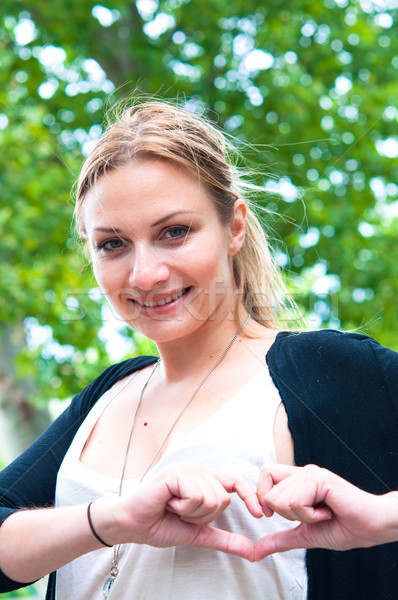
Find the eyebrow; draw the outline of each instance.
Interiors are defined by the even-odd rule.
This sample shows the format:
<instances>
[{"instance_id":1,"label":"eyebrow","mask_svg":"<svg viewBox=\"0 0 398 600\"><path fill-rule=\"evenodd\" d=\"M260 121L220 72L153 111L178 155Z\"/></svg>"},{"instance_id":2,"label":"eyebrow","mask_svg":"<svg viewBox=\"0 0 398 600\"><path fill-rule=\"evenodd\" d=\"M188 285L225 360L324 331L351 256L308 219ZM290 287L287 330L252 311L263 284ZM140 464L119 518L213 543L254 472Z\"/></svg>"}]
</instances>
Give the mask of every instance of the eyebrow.
<instances>
[{"instance_id":1,"label":"eyebrow","mask_svg":"<svg viewBox=\"0 0 398 600\"><path fill-rule=\"evenodd\" d=\"M193 215L192 211L180 210L181 211L176 211L165 216L160 219L151 225L151 227L155 227L162 224L167 221L170 220L179 215L186 215L188 214Z\"/></svg>"},{"instance_id":2,"label":"eyebrow","mask_svg":"<svg viewBox=\"0 0 398 600\"><path fill-rule=\"evenodd\" d=\"M193 215L192 211L179 210L181 211L176 211L165 216L160 219L151 225L151 227L155 227L160 225L170 220L179 215L186 215L188 214ZM94 232L103 233L108 233L121 234L122 230L116 227L98 227L94 229Z\"/></svg>"},{"instance_id":3,"label":"eyebrow","mask_svg":"<svg viewBox=\"0 0 398 600\"><path fill-rule=\"evenodd\" d=\"M122 232L120 229L112 227L107 228L103 228L99 227L94 229L94 232L107 233L115 233L117 234Z\"/></svg>"}]
</instances>

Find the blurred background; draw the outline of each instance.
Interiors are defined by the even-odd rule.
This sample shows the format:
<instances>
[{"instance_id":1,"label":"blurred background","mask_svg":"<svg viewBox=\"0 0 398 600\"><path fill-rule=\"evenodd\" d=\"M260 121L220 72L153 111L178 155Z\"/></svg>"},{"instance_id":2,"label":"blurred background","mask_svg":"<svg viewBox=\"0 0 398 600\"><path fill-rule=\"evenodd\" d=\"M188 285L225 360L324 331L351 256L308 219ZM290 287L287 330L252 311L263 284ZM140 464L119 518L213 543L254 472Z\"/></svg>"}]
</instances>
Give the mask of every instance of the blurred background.
<instances>
[{"instance_id":1,"label":"blurred background","mask_svg":"<svg viewBox=\"0 0 398 600\"><path fill-rule=\"evenodd\" d=\"M187 110L205 114L241 142L241 150L265 194L257 196L264 209L277 261L309 327L332 327L361 331L398 351L397 309L398 287L398 0L273 0L269 2L248 0L108 0L100 4L86 0L1 0L0 17L0 463L4 465L31 442L81 388L113 361L154 350L148 342L126 329L107 309L72 230L73 195L71 190L83 159L101 133L106 110L136 90L166 98L178 97ZM10 597L44 594L34 587Z\"/></svg>"}]
</instances>

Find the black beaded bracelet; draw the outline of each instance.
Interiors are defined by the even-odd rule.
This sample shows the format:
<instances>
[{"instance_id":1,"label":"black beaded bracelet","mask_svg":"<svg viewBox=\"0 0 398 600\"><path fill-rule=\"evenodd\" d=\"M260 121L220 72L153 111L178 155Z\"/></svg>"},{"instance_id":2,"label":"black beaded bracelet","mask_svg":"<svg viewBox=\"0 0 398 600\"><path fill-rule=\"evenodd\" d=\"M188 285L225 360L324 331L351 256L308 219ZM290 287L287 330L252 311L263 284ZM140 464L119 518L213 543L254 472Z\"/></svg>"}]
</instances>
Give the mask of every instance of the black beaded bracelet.
<instances>
[{"instance_id":1,"label":"black beaded bracelet","mask_svg":"<svg viewBox=\"0 0 398 600\"><path fill-rule=\"evenodd\" d=\"M92 532L96 539L103 545L107 547L112 547L112 545L107 544L97 533L93 525L91 517L91 505L92 505L94 501L93 501L88 504L87 511L87 516L89 525Z\"/></svg>"}]
</instances>

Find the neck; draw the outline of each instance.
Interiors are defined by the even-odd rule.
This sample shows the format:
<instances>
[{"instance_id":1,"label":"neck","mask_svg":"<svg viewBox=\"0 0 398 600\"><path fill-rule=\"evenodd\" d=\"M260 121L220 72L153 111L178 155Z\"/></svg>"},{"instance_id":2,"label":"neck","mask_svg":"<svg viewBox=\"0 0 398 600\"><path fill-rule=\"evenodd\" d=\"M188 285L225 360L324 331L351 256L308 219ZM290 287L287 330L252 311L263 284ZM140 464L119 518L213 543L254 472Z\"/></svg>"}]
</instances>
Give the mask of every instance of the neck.
<instances>
[{"instance_id":1,"label":"neck","mask_svg":"<svg viewBox=\"0 0 398 600\"><path fill-rule=\"evenodd\" d=\"M182 373L188 378L192 376L196 378L210 367L221 355L241 327L233 320L226 319L223 321L215 320L208 321L200 327L198 331L184 338L167 343L162 343L158 344L158 348L162 363L162 369L166 378L169 383L180 380ZM240 323L245 323L247 316L245 313ZM249 326L246 324L245 329Z\"/></svg>"}]
</instances>

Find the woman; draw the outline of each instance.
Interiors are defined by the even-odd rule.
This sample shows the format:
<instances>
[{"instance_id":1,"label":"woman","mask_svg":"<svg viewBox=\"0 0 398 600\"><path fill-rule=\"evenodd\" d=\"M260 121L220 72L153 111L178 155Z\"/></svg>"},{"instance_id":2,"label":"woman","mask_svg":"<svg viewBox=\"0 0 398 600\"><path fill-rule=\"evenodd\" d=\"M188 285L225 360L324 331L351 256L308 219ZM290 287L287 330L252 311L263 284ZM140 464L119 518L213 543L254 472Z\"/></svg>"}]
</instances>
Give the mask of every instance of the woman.
<instances>
[{"instance_id":1,"label":"woman","mask_svg":"<svg viewBox=\"0 0 398 600\"><path fill-rule=\"evenodd\" d=\"M203 120L165 103L153 102L131 108L106 131L84 165L78 186L76 214L79 231L87 241L96 279L116 314L133 328L156 342L161 360L143 356L112 367L86 388L36 444L2 473L1 483L0 565L3 591L52 573L47 598L67 599L112 598L168 598L177 593L184 598L306 598L306 578L303 551L297 550L256 563L256 541L280 530L292 529L295 524L276 515L269 519L261 518L266 509L263 463L304 464L311 462L330 468L375 493L397 488L395 413L391 397L394 381L388 379L392 364L397 366L397 356L363 336L346 336L338 332L278 333L274 319L278 280L261 227L244 198L243 185L226 157L229 151L223 135ZM309 595L314 598L352 598L357 585L370 590L366 560L377 564L377 580L387 577L394 555L388 550L377 563L376 554L359 561L358 577L353 576L346 596L340 594L341 580L346 581L356 559L340 560L308 553ZM361 431L373 437L364 456ZM368 404L361 413L358 426L358 401L366 399ZM380 452L385 459L379 470L373 465ZM47 507L55 504L56 509L15 510L19 508ZM356 402L347 403L347 392L354 393ZM267 553L259 541L257 557ZM371 401L383 403L376 412Z\"/></svg>"}]
</instances>

